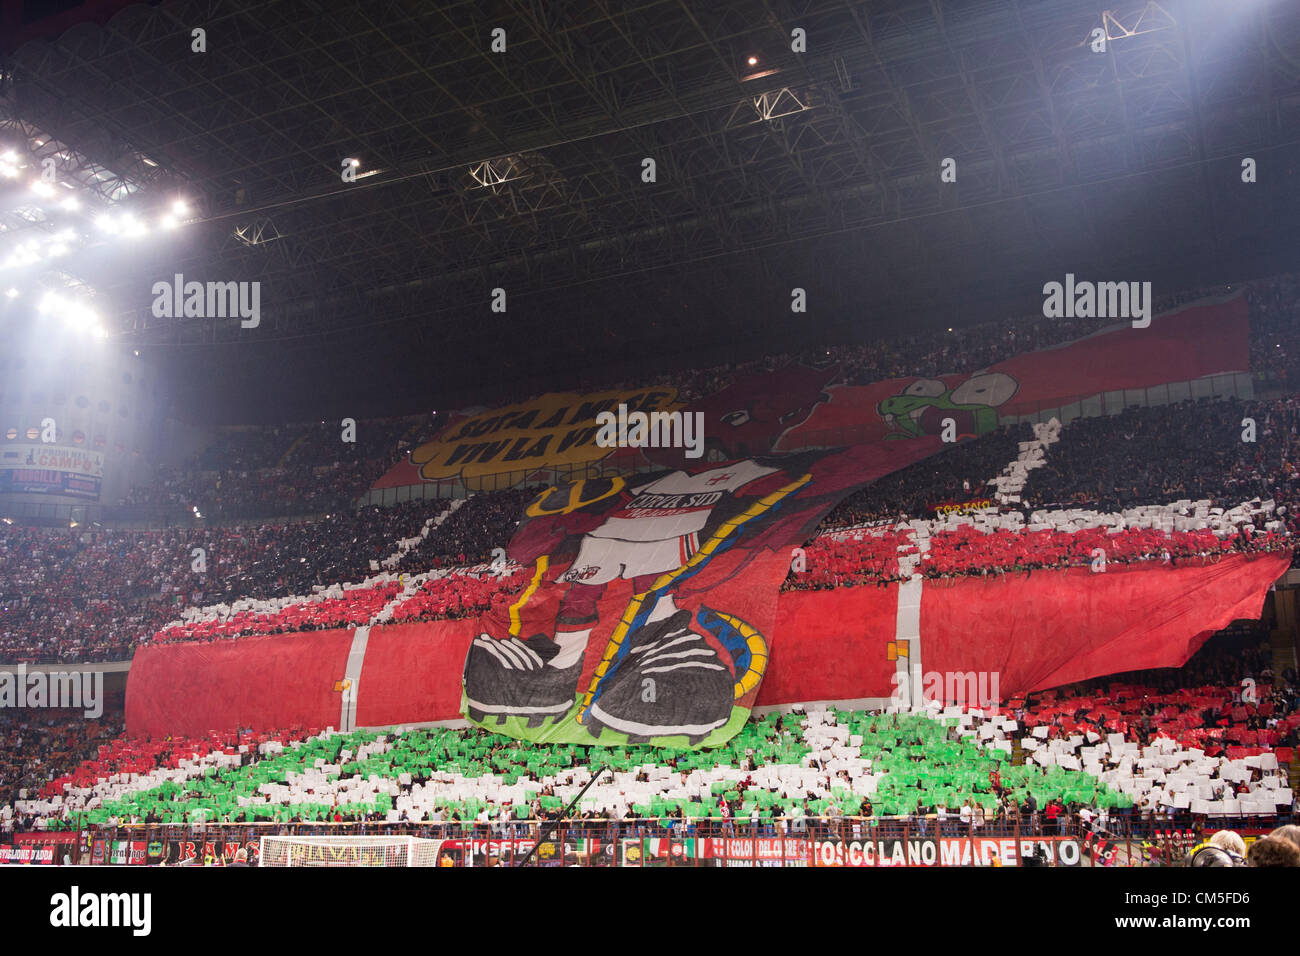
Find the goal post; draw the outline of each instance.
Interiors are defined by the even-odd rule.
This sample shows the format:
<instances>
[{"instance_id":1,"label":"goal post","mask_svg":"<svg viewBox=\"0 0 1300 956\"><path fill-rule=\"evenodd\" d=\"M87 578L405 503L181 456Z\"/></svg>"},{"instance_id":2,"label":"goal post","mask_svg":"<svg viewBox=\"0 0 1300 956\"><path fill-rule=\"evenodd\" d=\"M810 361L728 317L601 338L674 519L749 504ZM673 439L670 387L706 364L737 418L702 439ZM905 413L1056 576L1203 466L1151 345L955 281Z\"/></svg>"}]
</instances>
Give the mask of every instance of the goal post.
<instances>
[{"instance_id":1,"label":"goal post","mask_svg":"<svg viewBox=\"0 0 1300 956\"><path fill-rule=\"evenodd\" d=\"M265 836L261 838L258 865L262 867L357 867L361 866L402 867L430 867L439 865L439 853L445 841L403 836L350 837L346 836Z\"/></svg>"}]
</instances>

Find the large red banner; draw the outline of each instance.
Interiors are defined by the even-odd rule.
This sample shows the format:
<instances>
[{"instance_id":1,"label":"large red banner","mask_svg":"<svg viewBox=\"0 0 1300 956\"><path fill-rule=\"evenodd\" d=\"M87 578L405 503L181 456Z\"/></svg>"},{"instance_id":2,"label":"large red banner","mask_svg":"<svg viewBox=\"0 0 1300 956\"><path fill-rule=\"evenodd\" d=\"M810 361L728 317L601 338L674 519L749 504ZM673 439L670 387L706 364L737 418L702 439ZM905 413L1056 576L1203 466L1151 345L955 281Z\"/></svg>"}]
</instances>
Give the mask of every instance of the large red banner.
<instances>
[{"instance_id":1,"label":"large red banner","mask_svg":"<svg viewBox=\"0 0 1300 956\"><path fill-rule=\"evenodd\" d=\"M927 671L999 673L1001 695L1009 697L1117 672L1182 665L1213 633L1237 619L1258 619L1268 589L1289 567L1290 551L1253 556L1231 555L1207 564L1189 563L1143 569L1118 569L1112 563L1103 574L1084 568L926 583L921 605L921 650L923 670Z\"/></svg>"},{"instance_id":2,"label":"large red banner","mask_svg":"<svg viewBox=\"0 0 1300 956\"><path fill-rule=\"evenodd\" d=\"M1289 552L1256 556L1232 555L1210 564L1094 573L1084 569L925 583L922 597L920 658L925 672L999 672L1002 697L1130 670L1181 666L1212 633L1236 619L1257 617L1269 586L1287 570ZM197 645L171 644L141 649L129 678L127 708L128 729L132 734L199 733L236 727L277 728L296 725L335 726L341 698L332 688L344 668L352 632L341 630ZM896 665L887 654L897 610L897 587L782 592L772 634L770 670L757 698L758 705L888 698ZM388 726L460 719L462 662L481 624L474 619L372 627L358 692L357 726Z\"/></svg>"},{"instance_id":3,"label":"large red banner","mask_svg":"<svg viewBox=\"0 0 1300 956\"><path fill-rule=\"evenodd\" d=\"M342 698L334 683L344 676L353 630L332 630L270 636L245 637L235 641L147 645L136 651L127 679L126 724L132 736L201 735L209 731L242 728L266 729L339 726Z\"/></svg>"},{"instance_id":4,"label":"large red banner","mask_svg":"<svg viewBox=\"0 0 1300 956\"><path fill-rule=\"evenodd\" d=\"M952 418L957 436L981 434L996 428L1000 419L1030 414L1114 392L1194 381L1212 376L1249 370L1247 305L1242 295L1226 301L1196 305L1155 319L1145 330L1123 326L1059 347L1019 355L970 375L942 375L932 379L913 376L861 386L828 387L829 400L816 405L799 427L781 436L780 449L941 434L943 420Z\"/></svg>"}]
</instances>

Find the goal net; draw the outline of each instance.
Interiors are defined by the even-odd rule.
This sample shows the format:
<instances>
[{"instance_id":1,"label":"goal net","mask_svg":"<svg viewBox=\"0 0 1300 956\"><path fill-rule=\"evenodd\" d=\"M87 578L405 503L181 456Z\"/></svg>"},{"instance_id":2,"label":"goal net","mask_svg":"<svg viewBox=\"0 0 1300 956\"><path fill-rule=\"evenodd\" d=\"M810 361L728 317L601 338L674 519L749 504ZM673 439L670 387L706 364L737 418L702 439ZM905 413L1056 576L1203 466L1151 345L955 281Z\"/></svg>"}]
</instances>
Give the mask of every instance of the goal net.
<instances>
[{"instance_id":1,"label":"goal net","mask_svg":"<svg viewBox=\"0 0 1300 956\"><path fill-rule=\"evenodd\" d=\"M444 841L411 837L277 836L261 837L258 865L262 867L348 867L369 866L390 867L418 866L430 867L438 865L439 851Z\"/></svg>"}]
</instances>

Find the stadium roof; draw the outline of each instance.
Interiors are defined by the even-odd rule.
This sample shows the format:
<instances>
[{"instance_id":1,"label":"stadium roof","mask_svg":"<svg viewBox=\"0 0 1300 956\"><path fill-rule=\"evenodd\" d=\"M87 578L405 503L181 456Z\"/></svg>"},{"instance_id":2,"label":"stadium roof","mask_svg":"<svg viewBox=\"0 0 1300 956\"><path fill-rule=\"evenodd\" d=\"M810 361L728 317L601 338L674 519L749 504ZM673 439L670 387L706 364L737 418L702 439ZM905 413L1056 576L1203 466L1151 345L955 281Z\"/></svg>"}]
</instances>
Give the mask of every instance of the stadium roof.
<instances>
[{"instance_id":1,"label":"stadium roof","mask_svg":"<svg viewBox=\"0 0 1300 956\"><path fill-rule=\"evenodd\" d=\"M1293 262L1300 214L1295 155L1300 127L1300 5L1280 0L1129 2L1090 0L742 0L282 2L166 2L150 6L95 2L52 21L23 24L0 69L0 141L68 155L58 162L107 204L148 216L181 198L192 222L136 239L96 236L60 262L61 271L94 288L111 339L170 368L189 416L251 421L394 412L712 362L1036 310L1043 283L1068 272L1111 280L1153 279L1157 291L1278 271ZM243 329L239 319L154 317L152 284L180 273L188 280L261 282L261 325ZM46 224L15 216L14 185L0 195L0 246ZM808 313L791 314L791 288L807 289ZM1258 184L1240 182L1244 156L1259 162ZM941 162L956 159L957 183L940 182ZM507 313L490 310L494 288L506 290ZM342 162L356 158L356 182L341 181ZM791 51L794 29L806 31L806 53ZM643 182L644 159L654 159L658 181ZM505 52L491 50L495 28L505 30ZM205 52L194 52L193 29L205 30Z\"/></svg>"}]
</instances>

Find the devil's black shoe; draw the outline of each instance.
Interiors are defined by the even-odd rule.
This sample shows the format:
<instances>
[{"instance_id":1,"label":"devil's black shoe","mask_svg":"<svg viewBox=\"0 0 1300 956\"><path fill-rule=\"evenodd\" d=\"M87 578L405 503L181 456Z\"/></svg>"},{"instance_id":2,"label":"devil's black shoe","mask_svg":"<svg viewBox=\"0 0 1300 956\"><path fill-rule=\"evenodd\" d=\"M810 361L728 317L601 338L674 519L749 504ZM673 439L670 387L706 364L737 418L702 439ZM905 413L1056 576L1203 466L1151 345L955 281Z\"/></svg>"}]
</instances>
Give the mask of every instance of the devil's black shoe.
<instances>
[{"instance_id":1,"label":"devil's black shoe","mask_svg":"<svg viewBox=\"0 0 1300 956\"><path fill-rule=\"evenodd\" d=\"M484 633L474 640L466 659L463 682L470 719L480 721L492 715L501 723L508 717L526 718L531 726L539 726L544 720L561 718L573 707L582 666L582 657L567 668L552 667L549 663L559 652L559 645L540 633L522 641L517 636L497 641Z\"/></svg>"},{"instance_id":2,"label":"devil's black shoe","mask_svg":"<svg viewBox=\"0 0 1300 956\"><path fill-rule=\"evenodd\" d=\"M628 651L599 687L585 720L594 735L602 726L627 735L632 743L646 742L655 737L687 735L693 747L731 718L735 695L735 663L702 635L692 632L690 612L681 610L632 634Z\"/></svg>"}]
</instances>

